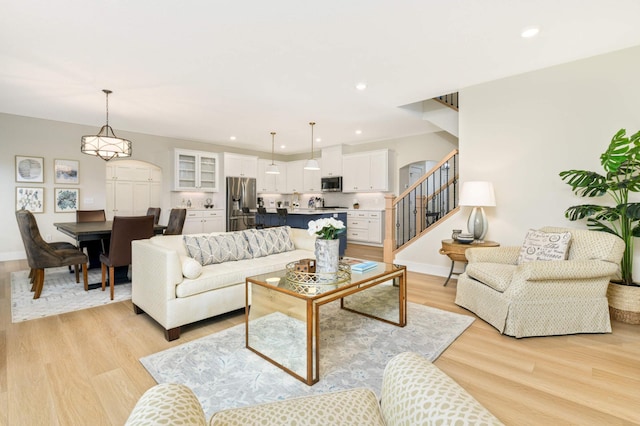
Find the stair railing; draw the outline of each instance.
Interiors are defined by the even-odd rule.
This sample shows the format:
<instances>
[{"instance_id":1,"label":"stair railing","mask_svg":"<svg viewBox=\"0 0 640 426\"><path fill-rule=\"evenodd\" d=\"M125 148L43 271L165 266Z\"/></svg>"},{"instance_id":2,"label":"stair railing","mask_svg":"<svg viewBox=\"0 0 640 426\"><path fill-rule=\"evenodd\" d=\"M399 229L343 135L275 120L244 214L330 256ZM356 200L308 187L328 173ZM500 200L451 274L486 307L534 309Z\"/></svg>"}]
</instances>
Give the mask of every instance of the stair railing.
<instances>
[{"instance_id":1,"label":"stair railing","mask_svg":"<svg viewBox=\"0 0 640 426\"><path fill-rule=\"evenodd\" d=\"M458 150L454 150L445 156L440 162L397 197L391 194L386 196L385 215L384 261L391 263L396 254L428 232L435 226L459 210L459 188L458 184L459 176L459 155Z\"/></svg>"}]
</instances>

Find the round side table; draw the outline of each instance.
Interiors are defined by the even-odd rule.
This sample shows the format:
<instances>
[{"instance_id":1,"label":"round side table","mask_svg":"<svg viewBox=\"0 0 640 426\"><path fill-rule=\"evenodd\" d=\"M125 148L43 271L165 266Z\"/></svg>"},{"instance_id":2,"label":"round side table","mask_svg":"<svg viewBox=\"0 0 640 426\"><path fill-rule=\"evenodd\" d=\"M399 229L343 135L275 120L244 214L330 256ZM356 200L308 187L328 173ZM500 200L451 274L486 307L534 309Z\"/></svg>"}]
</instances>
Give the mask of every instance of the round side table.
<instances>
[{"instance_id":1,"label":"round side table","mask_svg":"<svg viewBox=\"0 0 640 426\"><path fill-rule=\"evenodd\" d=\"M453 273L454 263L457 261L467 263L467 260L465 255L465 251L470 248L483 247L498 247L499 243L492 241L475 241L469 244L460 243L451 239L442 240L442 246L438 253L448 256L451 260L451 267L447 278L444 284L446 287Z\"/></svg>"}]
</instances>

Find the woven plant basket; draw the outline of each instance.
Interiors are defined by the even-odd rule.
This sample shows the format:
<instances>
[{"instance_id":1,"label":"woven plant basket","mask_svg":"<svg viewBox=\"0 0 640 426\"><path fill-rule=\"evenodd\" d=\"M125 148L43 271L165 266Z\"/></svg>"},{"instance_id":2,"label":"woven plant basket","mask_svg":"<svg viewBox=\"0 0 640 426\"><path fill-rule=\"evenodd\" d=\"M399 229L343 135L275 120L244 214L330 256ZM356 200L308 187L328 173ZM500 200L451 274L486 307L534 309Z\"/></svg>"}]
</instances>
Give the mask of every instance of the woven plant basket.
<instances>
[{"instance_id":1,"label":"woven plant basket","mask_svg":"<svg viewBox=\"0 0 640 426\"><path fill-rule=\"evenodd\" d=\"M640 286L631 286L610 282L607 292L607 295L611 317L614 320L630 324L640 324Z\"/></svg>"}]
</instances>

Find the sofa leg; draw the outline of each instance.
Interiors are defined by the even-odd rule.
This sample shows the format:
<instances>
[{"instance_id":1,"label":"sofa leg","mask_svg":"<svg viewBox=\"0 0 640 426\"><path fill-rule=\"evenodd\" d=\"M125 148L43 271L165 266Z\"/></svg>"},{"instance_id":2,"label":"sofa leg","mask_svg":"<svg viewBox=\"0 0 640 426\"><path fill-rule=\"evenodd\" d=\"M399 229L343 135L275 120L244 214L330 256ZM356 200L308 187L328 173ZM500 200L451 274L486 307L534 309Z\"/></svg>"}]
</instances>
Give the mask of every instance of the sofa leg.
<instances>
[{"instance_id":1,"label":"sofa leg","mask_svg":"<svg viewBox=\"0 0 640 426\"><path fill-rule=\"evenodd\" d=\"M180 336L180 327L176 327L171 329L165 330L165 337L167 341L172 341L178 339Z\"/></svg>"},{"instance_id":2,"label":"sofa leg","mask_svg":"<svg viewBox=\"0 0 640 426\"><path fill-rule=\"evenodd\" d=\"M137 306L138 305L133 304L133 310L135 314L139 315L145 313L142 309Z\"/></svg>"}]
</instances>

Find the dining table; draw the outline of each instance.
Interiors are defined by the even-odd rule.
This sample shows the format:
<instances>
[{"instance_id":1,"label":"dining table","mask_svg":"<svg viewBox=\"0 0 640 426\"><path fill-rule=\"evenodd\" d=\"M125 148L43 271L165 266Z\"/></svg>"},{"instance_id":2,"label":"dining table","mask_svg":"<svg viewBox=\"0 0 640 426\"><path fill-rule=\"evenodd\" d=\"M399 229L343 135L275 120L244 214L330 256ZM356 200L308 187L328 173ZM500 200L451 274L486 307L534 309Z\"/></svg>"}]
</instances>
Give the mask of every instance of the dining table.
<instances>
[{"instance_id":1,"label":"dining table","mask_svg":"<svg viewBox=\"0 0 640 426\"><path fill-rule=\"evenodd\" d=\"M97 241L95 240L107 241L106 245L102 250L108 250L108 242L110 238L112 229L113 221L101 221L99 222L61 222L53 224L57 230L74 239L78 245L82 241ZM87 246L88 252L89 264L89 268L97 268L101 267L100 258L101 253L97 250L91 250ZM115 275L115 284L122 282L128 282L127 275L128 267L124 267L116 268ZM154 224L154 235L162 234L167 227L164 225ZM95 283L89 285L89 289L97 287Z\"/></svg>"}]
</instances>

